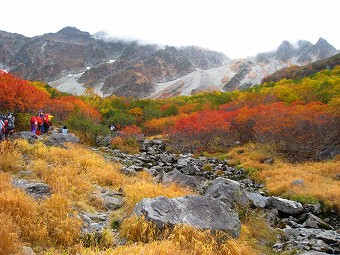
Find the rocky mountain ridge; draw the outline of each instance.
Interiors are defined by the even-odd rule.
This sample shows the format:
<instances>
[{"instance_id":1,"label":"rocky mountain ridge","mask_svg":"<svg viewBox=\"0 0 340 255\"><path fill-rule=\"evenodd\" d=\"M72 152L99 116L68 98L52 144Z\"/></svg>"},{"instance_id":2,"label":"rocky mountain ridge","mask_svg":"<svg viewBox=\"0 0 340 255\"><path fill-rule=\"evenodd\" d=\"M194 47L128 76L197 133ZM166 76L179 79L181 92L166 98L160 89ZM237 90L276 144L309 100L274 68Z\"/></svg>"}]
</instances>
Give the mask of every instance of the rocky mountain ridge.
<instances>
[{"instance_id":1,"label":"rocky mountain ridge","mask_svg":"<svg viewBox=\"0 0 340 255\"><path fill-rule=\"evenodd\" d=\"M193 46L183 47L160 46L150 44L144 45L134 41L126 41L110 38L101 32L93 35L73 27L66 27L55 33L50 33L30 38L17 34L0 31L0 69L4 69L26 79L33 80L40 80L48 83L59 90L75 94L82 94L86 88L93 88L95 92L103 96L109 96L113 94L119 96L160 98L181 95L188 95L202 91L217 90L228 91L239 88L243 88L257 84L266 76L283 67L294 65L304 65L316 60L323 59L336 54L337 50L322 38L314 45L306 41L299 41L295 47L287 41L282 42L276 51L258 54L257 56L240 59L230 59L222 53L212 51Z\"/></svg>"}]
</instances>

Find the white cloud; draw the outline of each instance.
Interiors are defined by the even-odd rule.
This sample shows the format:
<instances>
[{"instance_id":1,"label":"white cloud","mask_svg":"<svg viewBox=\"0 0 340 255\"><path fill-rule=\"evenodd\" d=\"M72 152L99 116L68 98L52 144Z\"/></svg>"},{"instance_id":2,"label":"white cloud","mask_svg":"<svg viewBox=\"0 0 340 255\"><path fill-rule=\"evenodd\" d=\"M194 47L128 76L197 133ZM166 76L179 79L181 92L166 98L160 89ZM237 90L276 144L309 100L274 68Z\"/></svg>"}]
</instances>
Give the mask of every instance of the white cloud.
<instances>
[{"instance_id":1,"label":"white cloud","mask_svg":"<svg viewBox=\"0 0 340 255\"><path fill-rule=\"evenodd\" d=\"M340 7L340 0L325 0L321 2L316 0L199 0L173 0L169 1L159 0L126 0L122 1L98 0L94 1L82 0L60 0L56 1L36 0L18 0L16 1L8 1L1 6L2 12L0 16L0 30L19 33L29 36L38 35L49 32L55 32L66 26L74 26L91 34L104 30L113 36L128 39L138 39L150 42L173 45L195 45L221 51L232 57L240 57L274 49L284 40L294 41L304 39L315 43L320 36L339 49L340 45L338 11Z\"/></svg>"}]
</instances>

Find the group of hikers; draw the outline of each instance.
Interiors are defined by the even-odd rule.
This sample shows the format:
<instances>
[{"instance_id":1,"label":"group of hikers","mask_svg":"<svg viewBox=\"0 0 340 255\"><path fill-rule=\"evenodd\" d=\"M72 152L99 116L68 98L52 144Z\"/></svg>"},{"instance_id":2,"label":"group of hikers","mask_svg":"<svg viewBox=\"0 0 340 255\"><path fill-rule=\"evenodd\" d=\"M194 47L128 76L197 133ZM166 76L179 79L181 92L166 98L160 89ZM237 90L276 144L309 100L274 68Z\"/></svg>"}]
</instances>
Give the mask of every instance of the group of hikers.
<instances>
[{"instance_id":1,"label":"group of hikers","mask_svg":"<svg viewBox=\"0 0 340 255\"><path fill-rule=\"evenodd\" d=\"M4 137L7 141L8 139L8 138L13 132L15 127L14 122L15 122L15 118L13 114L12 113L2 114L1 112L0 117L0 141L2 141Z\"/></svg>"},{"instance_id":2,"label":"group of hikers","mask_svg":"<svg viewBox=\"0 0 340 255\"><path fill-rule=\"evenodd\" d=\"M51 120L53 117L51 114L47 113L44 114L41 110L36 116L31 116L30 121L31 132L36 133L34 134L39 135L43 133L48 133L52 124ZM4 139L8 140L9 136L13 135L15 126L15 117L12 113L8 113L6 114L0 113L0 142ZM67 132L67 127L64 126L62 132Z\"/></svg>"},{"instance_id":3,"label":"group of hikers","mask_svg":"<svg viewBox=\"0 0 340 255\"><path fill-rule=\"evenodd\" d=\"M39 135L43 133L48 133L51 126L52 126L52 122L51 121L53 117L52 115L48 113L44 113L41 111L36 115L31 116L30 121L31 132L37 134L35 135Z\"/></svg>"}]
</instances>

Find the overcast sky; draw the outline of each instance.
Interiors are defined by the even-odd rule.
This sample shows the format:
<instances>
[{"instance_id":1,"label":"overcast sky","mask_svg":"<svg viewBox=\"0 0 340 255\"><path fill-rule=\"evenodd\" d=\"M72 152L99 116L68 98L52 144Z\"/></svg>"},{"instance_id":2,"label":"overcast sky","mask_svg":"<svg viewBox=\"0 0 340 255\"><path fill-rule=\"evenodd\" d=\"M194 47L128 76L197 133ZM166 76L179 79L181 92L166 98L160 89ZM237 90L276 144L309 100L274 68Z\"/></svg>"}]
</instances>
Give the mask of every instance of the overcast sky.
<instances>
[{"instance_id":1,"label":"overcast sky","mask_svg":"<svg viewBox=\"0 0 340 255\"><path fill-rule=\"evenodd\" d=\"M50 32L56 32L66 26L73 26L93 34L99 31L106 31L115 37L127 39L138 39L148 42L178 46L187 45L195 45L223 52L228 56L233 58L254 55L259 52L274 50L284 39L293 42L303 38L315 44L320 36L340 50L340 0L197 0L55 0L1 0L0 30L22 34L30 37Z\"/></svg>"}]
</instances>

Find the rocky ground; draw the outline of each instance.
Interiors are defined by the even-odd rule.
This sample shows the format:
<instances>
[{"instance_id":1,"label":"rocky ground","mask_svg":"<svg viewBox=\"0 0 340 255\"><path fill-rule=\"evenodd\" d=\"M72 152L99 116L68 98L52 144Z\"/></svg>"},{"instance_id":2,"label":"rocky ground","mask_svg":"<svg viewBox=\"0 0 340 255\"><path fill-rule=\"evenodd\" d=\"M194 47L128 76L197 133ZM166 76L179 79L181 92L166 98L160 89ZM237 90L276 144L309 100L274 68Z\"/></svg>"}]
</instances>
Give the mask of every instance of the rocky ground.
<instances>
[{"instance_id":1,"label":"rocky ground","mask_svg":"<svg viewBox=\"0 0 340 255\"><path fill-rule=\"evenodd\" d=\"M184 223L204 229L222 230L237 238L240 234L241 223L239 214L247 210L256 210L260 212L272 228L280 230L282 234L280 240L272 247L273 251L281 252L286 251L298 254L340 254L340 224L338 212L333 211L324 216L322 205L318 204L305 204L273 196L268 196L262 191L263 185L255 182L247 177L244 170L230 167L227 160L221 161L215 158L202 157L194 158L192 154L176 155L165 150L165 146L161 140L143 140L140 154L130 155L117 150L111 150L103 139L101 147L91 148L111 161L121 162L123 166L121 171L127 175L134 175L139 171L145 171L151 174L156 182L167 184L174 182L189 187L198 193L194 195L171 199L163 197L144 199L136 205L133 213L140 215L145 215L147 219L155 222L157 226L172 225ZM83 219L83 232L84 236L95 233L98 237L105 228L110 227L109 220L109 215L122 206L124 197L123 192L110 190L98 186L93 194L94 199L99 198L104 201L105 209L98 213L79 212L79 216ZM29 194L38 199L51 194L48 186L43 183L28 182L28 180L18 178L13 180L13 185L22 188ZM62 146L65 141L77 142L77 138L70 134L53 134L47 140L50 145ZM16 135L33 141L38 138L28 132ZM24 176L31 173L23 172L17 176Z\"/></svg>"}]
</instances>

